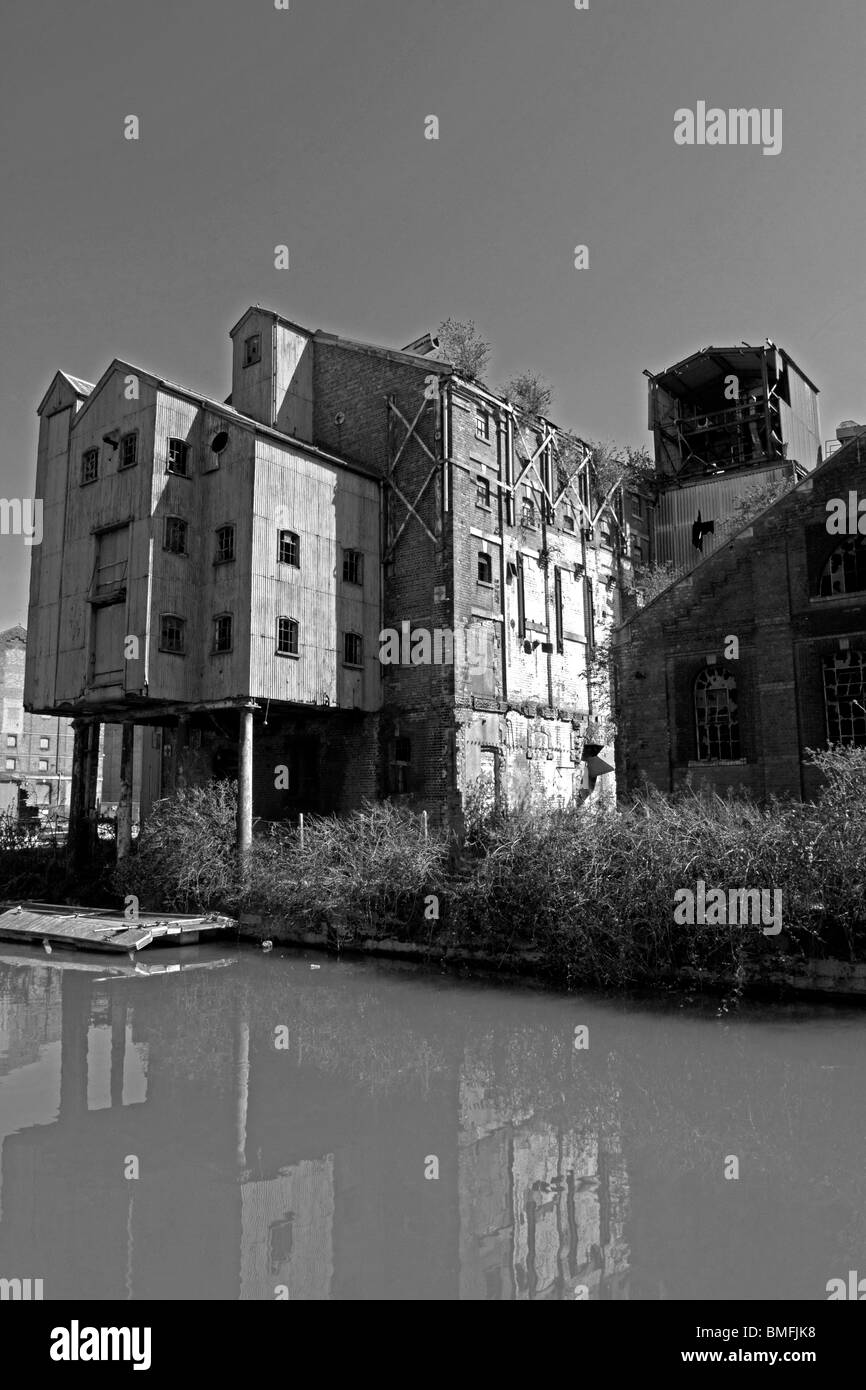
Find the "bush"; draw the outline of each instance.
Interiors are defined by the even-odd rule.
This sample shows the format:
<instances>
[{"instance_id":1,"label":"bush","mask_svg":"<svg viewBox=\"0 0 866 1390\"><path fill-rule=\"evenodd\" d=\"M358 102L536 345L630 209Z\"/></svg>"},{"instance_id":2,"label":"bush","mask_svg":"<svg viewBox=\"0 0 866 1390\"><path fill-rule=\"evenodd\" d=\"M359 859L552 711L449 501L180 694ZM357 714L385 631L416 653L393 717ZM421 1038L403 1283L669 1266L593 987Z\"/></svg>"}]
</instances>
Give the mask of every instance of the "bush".
<instances>
[{"instance_id":1,"label":"bush","mask_svg":"<svg viewBox=\"0 0 866 1390\"><path fill-rule=\"evenodd\" d=\"M136 850L119 864L114 875L115 890L123 896L134 893L143 908L204 912L219 906L230 912L237 910L243 894L238 872L236 846L237 782L215 781L201 787L179 790L174 796L157 802L140 832Z\"/></svg>"}]
</instances>

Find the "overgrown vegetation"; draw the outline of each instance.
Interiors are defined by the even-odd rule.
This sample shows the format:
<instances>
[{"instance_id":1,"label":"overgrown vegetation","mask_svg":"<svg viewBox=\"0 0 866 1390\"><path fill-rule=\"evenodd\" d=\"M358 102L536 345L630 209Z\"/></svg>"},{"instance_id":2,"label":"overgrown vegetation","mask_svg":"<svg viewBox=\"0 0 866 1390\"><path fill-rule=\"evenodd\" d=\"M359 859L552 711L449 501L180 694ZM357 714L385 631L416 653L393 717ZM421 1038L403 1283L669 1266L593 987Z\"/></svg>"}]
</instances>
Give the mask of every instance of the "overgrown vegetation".
<instances>
[{"instance_id":1,"label":"overgrown vegetation","mask_svg":"<svg viewBox=\"0 0 866 1390\"><path fill-rule=\"evenodd\" d=\"M832 749L810 755L826 782L817 802L756 804L743 795L700 795L689 789L671 798L649 789L618 809L497 812L482 797L470 798L469 833L459 855L447 835L431 830L426 839L420 818L385 803L347 817L307 819L302 847L298 826L273 827L254 845L243 882L237 873L234 851L235 789L225 782L186 792L157 805L132 856L117 874L117 891L137 893L145 907L258 913L293 930L326 930L344 943L386 937L491 953L505 961L529 949L543 969L560 982L626 987L655 981L683 968L707 971L714 979L742 981L752 964L828 955L866 962L866 749ZM675 893L701 880L711 887L782 890L782 933L764 936L760 925L675 925Z\"/></svg>"},{"instance_id":2,"label":"overgrown vegetation","mask_svg":"<svg viewBox=\"0 0 866 1390\"><path fill-rule=\"evenodd\" d=\"M546 416L550 408L553 397L552 387L536 374L525 372L512 378L502 389L502 394L507 401L533 417Z\"/></svg>"},{"instance_id":3,"label":"overgrown vegetation","mask_svg":"<svg viewBox=\"0 0 866 1390\"><path fill-rule=\"evenodd\" d=\"M490 345L479 336L474 321L461 322L449 317L439 327L437 335L443 360L451 364L458 374L472 381L478 381L484 378L490 358Z\"/></svg>"}]
</instances>

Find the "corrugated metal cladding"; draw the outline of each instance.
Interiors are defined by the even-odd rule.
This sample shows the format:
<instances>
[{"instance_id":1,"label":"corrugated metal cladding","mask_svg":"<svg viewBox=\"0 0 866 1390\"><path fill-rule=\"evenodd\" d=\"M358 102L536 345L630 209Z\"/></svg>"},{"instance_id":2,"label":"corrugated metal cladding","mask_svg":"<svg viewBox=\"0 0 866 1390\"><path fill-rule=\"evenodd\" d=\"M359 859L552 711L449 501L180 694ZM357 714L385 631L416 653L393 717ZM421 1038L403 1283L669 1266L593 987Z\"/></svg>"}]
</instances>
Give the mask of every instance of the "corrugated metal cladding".
<instances>
[{"instance_id":1,"label":"corrugated metal cladding","mask_svg":"<svg viewBox=\"0 0 866 1390\"><path fill-rule=\"evenodd\" d=\"M800 464L810 470L816 466L821 445L818 399L814 391L795 368L790 363L788 375L790 398L790 407L782 399L779 406L784 441L788 444L787 458Z\"/></svg>"},{"instance_id":2,"label":"corrugated metal cladding","mask_svg":"<svg viewBox=\"0 0 866 1390\"><path fill-rule=\"evenodd\" d=\"M655 557L658 563L670 562L691 568L702 558L712 553L727 537L704 535L702 553L693 547L692 528L699 511L704 522L715 520L717 526L730 515L736 503L751 489L791 476L791 465L782 465L769 469L744 472L678 488L672 488L661 494L654 514L656 547Z\"/></svg>"}]
</instances>

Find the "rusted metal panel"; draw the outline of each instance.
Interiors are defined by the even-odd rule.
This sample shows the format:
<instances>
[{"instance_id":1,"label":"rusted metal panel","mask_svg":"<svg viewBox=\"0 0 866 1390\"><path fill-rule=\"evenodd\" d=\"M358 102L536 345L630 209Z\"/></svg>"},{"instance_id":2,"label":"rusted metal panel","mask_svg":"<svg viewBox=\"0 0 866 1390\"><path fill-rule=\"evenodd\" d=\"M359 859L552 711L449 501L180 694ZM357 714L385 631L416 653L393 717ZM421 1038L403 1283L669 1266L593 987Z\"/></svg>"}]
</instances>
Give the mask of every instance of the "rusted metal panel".
<instances>
[{"instance_id":1,"label":"rusted metal panel","mask_svg":"<svg viewBox=\"0 0 866 1390\"><path fill-rule=\"evenodd\" d=\"M718 532L720 523L730 517L736 505L752 488L765 486L791 476L791 466L787 464L759 471L742 472L678 488L670 488L660 495L655 511L656 560L660 563L667 562L690 569L701 559L726 542L726 535L706 534L703 538L703 551L696 550L692 541L692 527L699 513L703 522L714 521Z\"/></svg>"}]
</instances>

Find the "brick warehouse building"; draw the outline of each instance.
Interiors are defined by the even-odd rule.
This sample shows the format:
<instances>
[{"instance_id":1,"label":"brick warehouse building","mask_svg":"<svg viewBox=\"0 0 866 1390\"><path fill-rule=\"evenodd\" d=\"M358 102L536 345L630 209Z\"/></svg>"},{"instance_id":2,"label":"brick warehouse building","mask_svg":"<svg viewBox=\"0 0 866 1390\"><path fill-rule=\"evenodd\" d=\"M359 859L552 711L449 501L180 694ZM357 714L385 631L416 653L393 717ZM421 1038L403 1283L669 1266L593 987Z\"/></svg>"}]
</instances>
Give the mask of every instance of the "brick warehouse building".
<instances>
[{"instance_id":1,"label":"brick warehouse building","mask_svg":"<svg viewBox=\"0 0 866 1390\"><path fill-rule=\"evenodd\" d=\"M773 794L812 797L820 778L805 761L805 750L833 743L866 747L866 433L859 433L785 495L619 628L615 638L617 674L618 764L621 785L628 790L648 782L665 792L681 787L688 777L696 788L743 787L759 798ZM828 502L846 503L849 530L842 535L828 529ZM857 498L862 508L857 531Z\"/></svg>"},{"instance_id":2,"label":"brick warehouse building","mask_svg":"<svg viewBox=\"0 0 866 1390\"><path fill-rule=\"evenodd\" d=\"M73 718L75 734L73 821L77 827L92 814L100 726L121 726L121 808L131 802L133 730L142 728L141 814L171 789L218 775L240 780L240 841L247 843L253 814L272 820L301 811L345 811L386 794L430 812L433 820L458 824L466 795L475 788L511 801L536 795L564 803L591 791L612 797L613 779L595 759L613 756L606 673L593 680L593 658L618 620L631 547L647 544L643 500L594 495L587 447L454 372L428 337L399 352L308 330L255 306L233 328L232 394L215 402L115 358L95 387L59 371L41 402L36 494L44 501L44 543L33 550L25 695L27 710ZM399 635L398 650L381 661L383 631ZM121 814L120 853L128 843L128 811Z\"/></svg>"}]
</instances>

